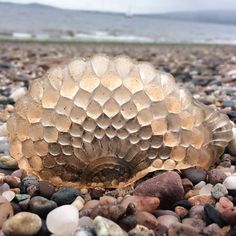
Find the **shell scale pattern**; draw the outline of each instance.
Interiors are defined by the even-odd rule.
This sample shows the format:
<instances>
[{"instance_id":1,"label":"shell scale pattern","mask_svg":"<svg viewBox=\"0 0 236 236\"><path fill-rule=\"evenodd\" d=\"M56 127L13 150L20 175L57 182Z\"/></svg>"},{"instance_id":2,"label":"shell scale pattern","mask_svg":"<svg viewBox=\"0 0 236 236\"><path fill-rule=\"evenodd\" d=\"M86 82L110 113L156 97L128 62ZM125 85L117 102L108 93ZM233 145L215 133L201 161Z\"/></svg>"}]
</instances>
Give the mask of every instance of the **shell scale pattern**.
<instances>
[{"instance_id":1,"label":"shell scale pattern","mask_svg":"<svg viewBox=\"0 0 236 236\"><path fill-rule=\"evenodd\" d=\"M19 162L19 167L27 170L28 174L35 175L42 179L47 179L58 185L67 185L75 187L124 187L143 177L148 173L157 170L163 170L182 169L195 166L207 168L213 164L223 152L228 143L232 138L232 124L227 116L218 112L212 107L202 104L193 98L189 92L177 86L173 77L169 74L156 70L148 63L137 63L125 56L110 58L105 55L96 55L89 59L75 59L67 64L53 68L47 72L43 78L35 80L31 83L29 90L22 98L17 101L13 115L8 120L8 126L10 149L10 153Z\"/></svg>"}]
</instances>

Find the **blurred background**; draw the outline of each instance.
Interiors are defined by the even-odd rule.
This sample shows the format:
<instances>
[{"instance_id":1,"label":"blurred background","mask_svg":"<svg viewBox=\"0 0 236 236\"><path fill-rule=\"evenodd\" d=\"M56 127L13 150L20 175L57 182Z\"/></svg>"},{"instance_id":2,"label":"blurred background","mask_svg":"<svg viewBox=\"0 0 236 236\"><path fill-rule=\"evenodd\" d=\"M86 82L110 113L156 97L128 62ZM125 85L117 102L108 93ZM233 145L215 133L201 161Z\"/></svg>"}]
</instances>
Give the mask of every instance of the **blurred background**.
<instances>
[{"instance_id":1,"label":"blurred background","mask_svg":"<svg viewBox=\"0 0 236 236\"><path fill-rule=\"evenodd\" d=\"M26 0L4 1L0 0L0 38L4 39L70 41L94 41L160 43L192 43L236 44L236 0L216 0L212 1L200 0L137 0L64 0L60 1L54 0Z\"/></svg>"},{"instance_id":2,"label":"blurred background","mask_svg":"<svg viewBox=\"0 0 236 236\"><path fill-rule=\"evenodd\" d=\"M208 105L214 104L236 122L236 0L143 0L26 0L4 1L0 0L0 121L2 109L3 116L7 117L4 110L9 104L13 105L17 99L25 93L31 80L41 78L49 68L67 62L75 57L90 57L97 53L104 53L110 56L125 54L138 61L149 61L156 69L171 73L175 78L178 84L188 89L193 94L195 98Z\"/></svg>"}]
</instances>

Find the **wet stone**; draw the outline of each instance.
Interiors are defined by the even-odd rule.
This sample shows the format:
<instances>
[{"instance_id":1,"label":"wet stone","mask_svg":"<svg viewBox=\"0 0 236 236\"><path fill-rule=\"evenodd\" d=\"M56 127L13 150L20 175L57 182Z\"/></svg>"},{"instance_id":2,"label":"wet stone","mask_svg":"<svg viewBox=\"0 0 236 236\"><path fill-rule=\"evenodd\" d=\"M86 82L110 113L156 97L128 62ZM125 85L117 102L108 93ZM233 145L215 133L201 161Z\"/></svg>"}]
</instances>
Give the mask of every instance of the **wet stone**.
<instances>
[{"instance_id":1,"label":"wet stone","mask_svg":"<svg viewBox=\"0 0 236 236\"><path fill-rule=\"evenodd\" d=\"M80 191L76 189L68 187L62 187L56 192L52 195L51 200L55 201L57 204L59 206L67 204L71 204L76 198L77 197L81 195Z\"/></svg>"}]
</instances>

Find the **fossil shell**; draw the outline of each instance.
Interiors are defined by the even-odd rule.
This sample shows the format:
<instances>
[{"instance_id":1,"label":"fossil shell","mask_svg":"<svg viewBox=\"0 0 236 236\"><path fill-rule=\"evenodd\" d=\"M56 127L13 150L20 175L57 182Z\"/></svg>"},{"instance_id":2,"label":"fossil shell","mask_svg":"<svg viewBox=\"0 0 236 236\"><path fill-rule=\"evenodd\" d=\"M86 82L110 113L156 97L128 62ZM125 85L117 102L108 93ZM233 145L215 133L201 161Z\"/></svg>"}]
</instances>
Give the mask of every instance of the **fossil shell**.
<instances>
[{"instance_id":1,"label":"fossil shell","mask_svg":"<svg viewBox=\"0 0 236 236\"><path fill-rule=\"evenodd\" d=\"M137 64L125 56L110 58L104 55L97 55L88 60L78 59L72 61L68 64L52 69L41 79L33 81L26 95L17 101L14 114L8 119L8 126L10 145L10 153L19 163L20 167L26 169L28 173L36 175L43 179L48 179L57 184L70 185L76 187L93 187L97 186L110 187L122 187L130 184L150 172L160 169L168 170L199 166L207 168L214 163L232 138L232 124L226 115L220 113L213 108L202 104L195 100L189 92L178 87L171 75L154 69L150 64L146 63Z\"/></svg>"}]
</instances>

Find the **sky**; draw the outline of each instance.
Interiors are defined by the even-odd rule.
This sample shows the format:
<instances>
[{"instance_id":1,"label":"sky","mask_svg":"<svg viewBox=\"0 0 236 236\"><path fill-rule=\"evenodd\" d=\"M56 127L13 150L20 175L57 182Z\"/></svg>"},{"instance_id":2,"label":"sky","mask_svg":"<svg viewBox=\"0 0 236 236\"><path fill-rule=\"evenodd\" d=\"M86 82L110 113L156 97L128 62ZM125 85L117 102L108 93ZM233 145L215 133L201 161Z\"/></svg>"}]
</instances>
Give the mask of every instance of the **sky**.
<instances>
[{"instance_id":1,"label":"sky","mask_svg":"<svg viewBox=\"0 0 236 236\"><path fill-rule=\"evenodd\" d=\"M140 13L160 13L180 11L186 11L209 10L215 10L219 9L232 10L236 10L236 0L59 0L32 0L14 0L10 1L4 0L0 0L0 2L30 3L34 2L68 9L88 10L103 11L119 12Z\"/></svg>"}]
</instances>

